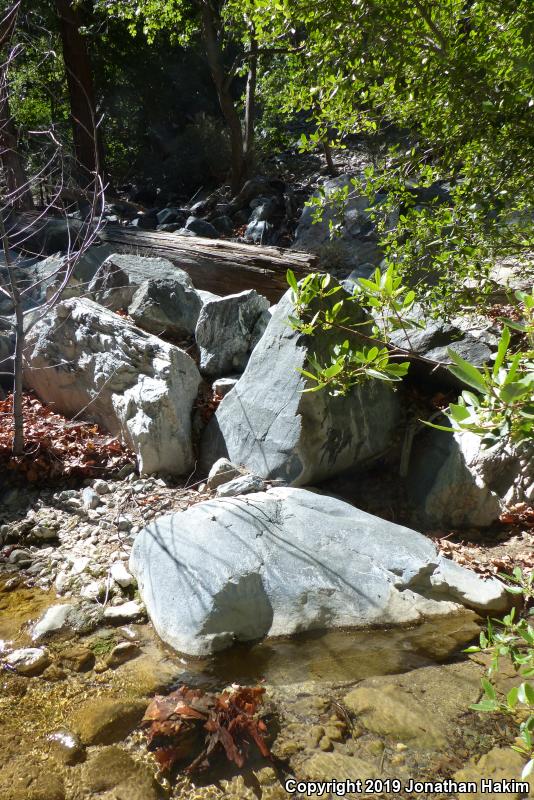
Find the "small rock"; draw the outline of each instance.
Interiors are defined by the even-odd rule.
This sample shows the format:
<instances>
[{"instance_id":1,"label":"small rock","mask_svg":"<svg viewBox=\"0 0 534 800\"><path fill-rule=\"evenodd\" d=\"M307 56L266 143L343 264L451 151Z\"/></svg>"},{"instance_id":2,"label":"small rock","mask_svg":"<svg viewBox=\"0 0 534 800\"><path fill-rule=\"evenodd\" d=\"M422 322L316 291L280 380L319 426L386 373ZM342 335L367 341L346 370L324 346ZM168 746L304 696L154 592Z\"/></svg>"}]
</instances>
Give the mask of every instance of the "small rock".
<instances>
[{"instance_id":1,"label":"small rock","mask_svg":"<svg viewBox=\"0 0 534 800\"><path fill-rule=\"evenodd\" d=\"M141 651L139 647L133 642L121 642L116 645L106 659L107 666L111 668L115 668L140 655Z\"/></svg>"},{"instance_id":2,"label":"small rock","mask_svg":"<svg viewBox=\"0 0 534 800\"><path fill-rule=\"evenodd\" d=\"M86 757L85 749L78 736L64 729L61 729L46 736L50 746L50 751L53 756L59 763L71 766L83 762Z\"/></svg>"},{"instance_id":3,"label":"small rock","mask_svg":"<svg viewBox=\"0 0 534 800\"><path fill-rule=\"evenodd\" d=\"M216 493L218 497L228 497L263 491L266 487L263 479L256 475L242 475L222 485L218 488Z\"/></svg>"},{"instance_id":4,"label":"small rock","mask_svg":"<svg viewBox=\"0 0 534 800\"><path fill-rule=\"evenodd\" d=\"M214 238L218 238L219 234L218 230L210 223L204 220L194 216L190 216L185 223L185 229L201 237Z\"/></svg>"},{"instance_id":5,"label":"small rock","mask_svg":"<svg viewBox=\"0 0 534 800\"><path fill-rule=\"evenodd\" d=\"M93 652L88 648L81 645L75 645L62 651L60 655L60 664L66 668L78 673L88 671L94 666L95 660Z\"/></svg>"},{"instance_id":6,"label":"small rock","mask_svg":"<svg viewBox=\"0 0 534 800\"><path fill-rule=\"evenodd\" d=\"M14 651L5 658L4 662L9 668L13 669L20 674L29 676L39 674L47 667L50 662L49 656L46 650L42 648L23 648Z\"/></svg>"},{"instance_id":7,"label":"small rock","mask_svg":"<svg viewBox=\"0 0 534 800\"><path fill-rule=\"evenodd\" d=\"M101 696L86 701L80 705L71 719L70 723L74 731L79 735L82 742L87 745L112 744L125 738L139 723L146 708L146 701L140 700L119 700L109 697Z\"/></svg>"},{"instance_id":8,"label":"small rock","mask_svg":"<svg viewBox=\"0 0 534 800\"><path fill-rule=\"evenodd\" d=\"M101 479L98 479L93 482L92 488L100 496L108 494L110 490L109 484L105 481Z\"/></svg>"},{"instance_id":9,"label":"small rock","mask_svg":"<svg viewBox=\"0 0 534 800\"><path fill-rule=\"evenodd\" d=\"M117 522L117 530L124 532L129 532L132 527L132 523L131 519L127 516L123 515L119 515Z\"/></svg>"},{"instance_id":10,"label":"small rock","mask_svg":"<svg viewBox=\"0 0 534 800\"><path fill-rule=\"evenodd\" d=\"M43 616L33 627L31 635L33 641L37 641L51 633L59 632L67 626L67 619L70 613L74 610L74 606L70 604L60 604L49 607Z\"/></svg>"},{"instance_id":11,"label":"small rock","mask_svg":"<svg viewBox=\"0 0 534 800\"><path fill-rule=\"evenodd\" d=\"M240 376L231 376L220 378L213 382L212 387L214 392L217 396L221 398L225 396L231 391L239 380Z\"/></svg>"},{"instance_id":12,"label":"small rock","mask_svg":"<svg viewBox=\"0 0 534 800\"><path fill-rule=\"evenodd\" d=\"M104 748L92 753L82 768L82 779L86 792L86 797L100 796L104 797L103 792L110 793L105 795L106 798L126 798L130 800L157 800L161 795L153 777L148 767L137 762L127 753L118 747L113 746Z\"/></svg>"},{"instance_id":13,"label":"small rock","mask_svg":"<svg viewBox=\"0 0 534 800\"><path fill-rule=\"evenodd\" d=\"M73 576L81 575L86 569L90 563L90 559L84 556L75 559L72 563L71 572Z\"/></svg>"},{"instance_id":14,"label":"small rock","mask_svg":"<svg viewBox=\"0 0 534 800\"><path fill-rule=\"evenodd\" d=\"M38 525L33 528L32 535L33 538L38 540L45 541L59 538L56 530L46 525Z\"/></svg>"},{"instance_id":15,"label":"small rock","mask_svg":"<svg viewBox=\"0 0 534 800\"><path fill-rule=\"evenodd\" d=\"M29 562L31 559L31 554L29 551L21 549L15 549L11 551L7 561L11 564L17 564Z\"/></svg>"},{"instance_id":16,"label":"small rock","mask_svg":"<svg viewBox=\"0 0 534 800\"><path fill-rule=\"evenodd\" d=\"M87 599L95 601L97 600L101 600L105 597L106 591L106 582L103 580L97 580L91 582L82 588L80 592L80 596Z\"/></svg>"},{"instance_id":17,"label":"small rock","mask_svg":"<svg viewBox=\"0 0 534 800\"><path fill-rule=\"evenodd\" d=\"M102 502L99 494L90 487L86 487L82 493L82 504L85 509L96 509L100 504Z\"/></svg>"},{"instance_id":18,"label":"small rock","mask_svg":"<svg viewBox=\"0 0 534 800\"><path fill-rule=\"evenodd\" d=\"M128 571L122 562L116 562L111 565L110 572L111 576L116 583L122 588L126 588L132 585L134 579Z\"/></svg>"},{"instance_id":19,"label":"small rock","mask_svg":"<svg viewBox=\"0 0 534 800\"><path fill-rule=\"evenodd\" d=\"M220 458L215 462L210 470L206 483L209 489L216 489L220 486L231 481L241 474L241 470L226 458Z\"/></svg>"},{"instance_id":20,"label":"small rock","mask_svg":"<svg viewBox=\"0 0 534 800\"><path fill-rule=\"evenodd\" d=\"M109 606L104 611L104 619L110 622L128 621L136 619L145 613L142 605L134 601L130 601L117 606Z\"/></svg>"}]
</instances>

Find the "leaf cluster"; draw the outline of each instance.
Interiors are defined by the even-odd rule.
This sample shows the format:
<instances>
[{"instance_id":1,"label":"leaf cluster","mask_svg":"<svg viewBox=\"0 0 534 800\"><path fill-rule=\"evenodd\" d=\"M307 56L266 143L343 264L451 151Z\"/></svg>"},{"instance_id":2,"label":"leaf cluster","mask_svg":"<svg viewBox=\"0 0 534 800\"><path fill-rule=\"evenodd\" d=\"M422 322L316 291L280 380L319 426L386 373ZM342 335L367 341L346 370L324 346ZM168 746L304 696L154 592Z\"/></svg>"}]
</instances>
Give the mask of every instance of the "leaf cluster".
<instances>
[{"instance_id":1,"label":"leaf cluster","mask_svg":"<svg viewBox=\"0 0 534 800\"><path fill-rule=\"evenodd\" d=\"M141 723L147 730L147 745L162 768L168 771L178 761L190 762L184 771L191 773L208 768L211 757L222 751L229 760L241 768L245 764L250 743L254 742L261 755L266 758L271 757L265 738L267 728L260 714L265 688L235 686L220 693L214 693L182 686L166 696L156 696L149 705Z\"/></svg>"},{"instance_id":2,"label":"leaf cluster","mask_svg":"<svg viewBox=\"0 0 534 800\"><path fill-rule=\"evenodd\" d=\"M487 630L480 633L479 645L467 648L465 652L470 653L482 652L491 655L491 663L486 676L481 681L483 696L479 702L470 706L473 710L493 713L497 712L508 714L519 721L519 738L513 749L528 759L521 774L524 780L534 773L534 684L529 679L534 678L534 627L530 621L532 609L529 616L516 619L516 611L514 607L502 620L488 620ZM534 572L526 574L517 566L511 575L501 575L509 582L506 588L511 594L523 596L527 607L534 597ZM518 675L527 679L510 689L504 697L499 695L492 680L499 671L500 659L509 659Z\"/></svg>"}]
</instances>

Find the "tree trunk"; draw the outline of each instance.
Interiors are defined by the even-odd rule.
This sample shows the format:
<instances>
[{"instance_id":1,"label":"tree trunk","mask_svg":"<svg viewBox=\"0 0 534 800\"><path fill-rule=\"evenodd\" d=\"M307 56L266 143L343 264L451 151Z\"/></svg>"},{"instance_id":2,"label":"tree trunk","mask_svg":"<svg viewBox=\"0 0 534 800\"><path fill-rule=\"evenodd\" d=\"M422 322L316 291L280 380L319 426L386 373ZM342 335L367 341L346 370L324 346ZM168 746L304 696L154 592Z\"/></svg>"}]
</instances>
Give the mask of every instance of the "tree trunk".
<instances>
[{"instance_id":1,"label":"tree trunk","mask_svg":"<svg viewBox=\"0 0 534 800\"><path fill-rule=\"evenodd\" d=\"M200 4L202 27L202 31L208 63L222 112L229 130L231 147L231 187L234 194L238 192L246 178L246 169L241 122L226 78L220 45L217 35L214 17L214 12L208 0L201 0Z\"/></svg>"},{"instance_id":2,"label":"tree trunk","mask_svg":"<svg viewBox=\"0 0 534 800\"><path fill-rule=\"evenodd\" d=\"M10 60L8 55L4 48L8 49L16 27L20 5L20 0L9 7L0 24L0 56L2 63L0 78L0 159L5 176L7 195L6 202L19 210L31 210L34 204L22 159L18 151L18 138L10 111L9 100L9 85L8 72Z\"/></svg>"},{"instance_id":3,"label":"tree trunk","mask_svg":"<svg viewBox=\"0 0 534 800\"><path fill-rule=\"evenodd\" d=\"M32 195L22 159L17 148L17 137L15 127L10 113L7 77L3 76L0 88L0 151L2 166L5 176L7 192L6 203L19 210L31 210L34 206Z\"/></svg>"},{"instance_id":4,"label":"tree trunk","mask_svg":"<svg viewBox=\"0 0 534 800\"><path fill-rule=\"evenodd\" d=\"M59 19L62 45L69 95L73 133L74 146L79 175L82 185L90 185L94 179L95 174L102 174L102 150L96 122L94 89L91 65L85 38L80 32L80 21L78 12L72 5L70 0L56 0L56 7Z\"/></svg>"},{"instance_id":5,"label":"tree trunk","mask_svg":"<svg viewBox=\"0 0 534 800\"><path fill-rule=\"evenodd\" d=\"M246 90L245 115L245 133L244 154L248 174L252 170L254 159L254 148L256 105L256 92L257 76L258 54L258 44L253 32L250 39L248 72Z\"/></svg>"},{"instance_id":6,"label":"tree trunk","mask_svg":"<svg viewBox=\"0 0 534 800\"><path fill-rule=\"evenodd\" d=\"M326 137L322 140L322 144L326 162L328 174L333 177L337 175L337 172L334 165L332 155L331 148L328 140L328 136L324 136Z\"/></svg>"},{"instance_id":7,"label":"tree trunk","mask_svg":"<svg viewBox=\"0 0 534 800\"><path fill-rule=\"evenodd\" d=\"M21 456L24 451L24 427L23 404L23 359L24 337L24 320L21 296L14 273L12 264L8 238L5 227L2 213L0 210L0 234L8 275L8 289L15 310L15 322L14 327L16 339L13 361L13 415L14 433L12 443L12 451L15 456Z\"/></svg>"}]
</instances>

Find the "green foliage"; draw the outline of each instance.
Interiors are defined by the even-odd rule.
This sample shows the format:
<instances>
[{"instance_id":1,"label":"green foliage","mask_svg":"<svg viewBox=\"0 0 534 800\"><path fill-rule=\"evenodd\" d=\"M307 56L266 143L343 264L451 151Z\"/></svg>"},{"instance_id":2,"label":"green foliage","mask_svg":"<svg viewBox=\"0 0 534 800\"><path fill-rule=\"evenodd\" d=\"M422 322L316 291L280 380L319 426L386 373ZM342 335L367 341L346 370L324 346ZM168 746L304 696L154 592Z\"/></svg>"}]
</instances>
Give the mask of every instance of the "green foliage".
<instances>
[{"instance_id":1,"label":"green foliage","mask_svg":"<svg viewBox=\"0 0 534 800\"><path fill-rule=\"evenodd\" d=\"M501 620L488 620L487 631L481 632L478 645L465 649L467 653L486 653L491 655L491 663L486 677L481 680L483 696L479 702L470 706L471 709L482 712L497 712L506 714L517 720L519 727L519 737L513 748L527 759L522 775L523 780L534 773L534 684L529 679L534 677L534 627L531 623L532 609L529 617L516 618L516 612L514 607L511 612ZM527 610L534 597L534 572L526 574L517 566L511 575L500 576L510 582L507 588L510 593L523 596ZM500 696L492 680L498 672L502 658L510 660L518 676L527 679L510 689L505 696Z\"/></svg>"},{"instance_id":2,"label":"green foliage","mask_svg":"<svg viewBox=\"0 0 534 800\"><path fill-rule=\"evenodd\" d=\"M461 357L449 347L448 352L453 364L448 370L459 379L477 392L464 390L456 403L451 403L446 412L453 429L473 432L482 437L482 444L490 447L503 440L509 439L515 443L520 444L532 438L534 425L534 351L530 349L512 353L511 348L511 335L509 327L504 326L492 370L487 367L479 369ZM513 326L524 335L527 344L531 344L534 331L533 309L534 305L534 296L518 291L517 298L524 303L524 321ZM442 430L451 430L438 425L430 425Z\"/></svg>"},{"instance_id":3,"label":"green foliage","mask_svg":"<svg viewBox=\"0 0 534 800\"><path fill-rule=\"evenodd\" d=\"M534 101L534 41L530 0L505 0L499 4L487 0L442 2L386 0L342 0L334 6L325 0L312 4L289 0L272 4L256 0L260 44L298 43L283 64L286 87L279 104L288 116L303 110L316 125L316 133L301 140L302 148L315 146L334 131L336 141L350 134L370 135L393 131L400 142L368 169L355 186L354 190L380 202L372 207L388 262L393 263L406 284L418 288L418 298L431 314L451 313L486 301L491 287L490 268L498 256L520 254L534 245L532 213L534 194L532 182L524 179L534 170L534 135L531 118ZM414 187L435 188L439 182L448 190L422 199Z\"/></svg>"},{"instance_id":4,"label":"green foliage","mask_svg":"<svg viewBox=\"0 0 534 800\"><path fill-rule=\"evenodd\" d=\"M348 296L329 276L313 273L298 283L290 269L287 274L287 281L293 293L296 314L289 319L290 326L309 337L328 331L334 331L337 337L331 342L327 357L309 359L308 369L301 371L312 384L306 391L326 389L334 395L345 394L356 384L373 378L393 382L399 382L408 372L409 362L396 360L406 357L387 345L390 331L403 330L408 342L410 329L422 326L408 316L416 299L415 292L402 284L402 280L391 263L383 273L378 267L370 279L360 278L352 296ZM451 403L445 413L452 427L426 423L432 427L449 432L453 430L467 431L480 436L483 446L490 447L508 439L518 446L532 438L534 414L534 353L529 350L512 351L510 329L505 325L492 368L479 368L467 361L449 347L448 351L452 364L447 368L455 377L475 391L464 389L456 403ZM532 340L534 302L531 295L519 291L518 300L523 304L524 322L515 325L528 343ZM356 323L348 313L351 303L372 313ZM324 305L324 300L337 294L337 302Z\"/></svg>"},{"instance_id":5,"label":"green foliage","mask_svg":"<svg viewBox=\"0 0 534 800\"><path fill-rule=\"evenodd\" d=\"M402 320L398 314L398 308L411 306L413 299L410 292L406 293L391 269L382 275L377 268L373 280L361 280L359 290L352 296L347 296L340 285L332 282L330 275L311 274L298 283L292 271L288 270L287 279L293 293L296 316L289 317L289 323L293 328L308 336L332 331L339 335L339 341L335 341L329 350L327 359L318 360L317 356L309 356L307 370L300 370L308 380L314 382L304 391L311 392L327 388L332 395L345 395L354 386L372 378L394 383L400 381L407 373L409 365L406 361L398 362L382 341L380 329L371 323L368 315L362 316L361 322L354 322L349 307L352 303L362 307L366 305L378 310L385 325L402 326ZM324 300L342 292L337 302L325 305Z\"/></svg>"}]
</instances>

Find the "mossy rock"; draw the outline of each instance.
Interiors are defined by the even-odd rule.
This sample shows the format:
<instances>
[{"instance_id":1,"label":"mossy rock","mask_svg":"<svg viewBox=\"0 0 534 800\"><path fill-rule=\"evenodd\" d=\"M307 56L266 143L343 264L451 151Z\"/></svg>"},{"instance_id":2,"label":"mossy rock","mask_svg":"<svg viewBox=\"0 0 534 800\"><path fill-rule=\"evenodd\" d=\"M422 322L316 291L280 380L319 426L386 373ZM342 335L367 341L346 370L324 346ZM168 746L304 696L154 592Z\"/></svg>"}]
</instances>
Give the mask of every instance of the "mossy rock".
<instances>
[{"instance_id":1,"label":"mossy rock","mask_svg":"<svg viewBox=\"0 0 534 800\"><path fill-rule=\"evenodd\" d=\"M82 704L69 721L69 725L79 736L84 745L107 745L116 743L127 737L140 722L146 709L147 703L143 700L123 700L105 697L97 697Z\"/></svg>"}]
</instances>

